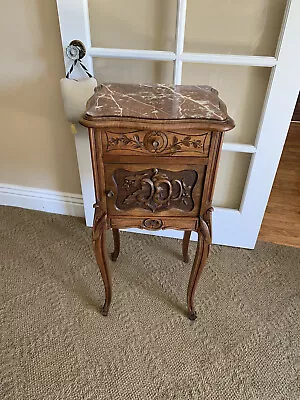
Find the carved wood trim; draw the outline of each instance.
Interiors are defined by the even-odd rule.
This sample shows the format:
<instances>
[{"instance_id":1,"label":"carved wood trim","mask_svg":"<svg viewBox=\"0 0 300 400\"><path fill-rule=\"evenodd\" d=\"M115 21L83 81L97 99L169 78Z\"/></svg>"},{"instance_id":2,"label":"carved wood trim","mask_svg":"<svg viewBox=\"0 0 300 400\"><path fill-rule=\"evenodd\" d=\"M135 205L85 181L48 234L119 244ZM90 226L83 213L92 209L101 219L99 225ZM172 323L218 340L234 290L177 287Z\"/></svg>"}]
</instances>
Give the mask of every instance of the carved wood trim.
<instances>
[{"instance_id":1,"label":"carved wood trim","mask_svg":"<svg viewBox=\"0 0 300 400\"><path fill-rule=\"evenodd\" d=\"M92 233L92 239L94 243L95 241L99 239L101 232L101 231L103 228L103 224L106 224L107 216L105 212L103 212L99 203L97 203L93 205L93 206L95 210L94 217Z\"/></svg>"},{"instance_id":2,"label":"carved wood trim","mask_svg":"<svg viewBox=\"0 0 300 400\"><path fill-rule=\"evenodd\" d=\"M148 218L150 217L132 217L120 216L118 217L113 217L108 219L109 224L112 229L122 229L131 228L135 227L140 229L155 230L160 230L170 229L183 230L198 231L198 218L176 217Z\"/></svg>"},{"instance_id":3,"label":"carved wood trim","mask_svg":"<svg viewBox=\"0 0 300 400\"><path fill-rule=\"evenodd\" d=\"M174 135L170 141L170 143L165 150L168 155L173 155L178 152L186 152L192 149L193 152L202 153L208 154L208 148L205 152L206 147L205 147L210 138L210 132L205 132L197 135L193 135L189 133L181 133L173 131L169 131L166 133L170 133ZM183 138L179 137L183 136Z\"/></svg>"},{"instance_id":4,"label":"carved wood trim","mask_svg":"<svg viewBox=\"0 0 300 400\"><path fill-rule=\"evenodd\" d=\"M141 225L142 230L143 229L152 230L158 230L162 229L163 225L163 223L161 219L154 219L146 218L148 219L144 219Z\"/></svg>"},{"instance_id":5,"label":"carved wood trim","mask_svg":"<svg viewBox=\"0 0 300 400\"><path fill-rule=\"evenodd\" d=\"M203 218L206 223L207 223L209 230L211 238L212 238L212 214L214 210L214 209L215 208L211 207L209 208L208 208L204 214Z\"/></svg>"},{"instance_id":6,"label":"carved wood trim","mask_svg":"<svg viewBox=\"0 0 300 400\"><path fill-rule=\"evenodd\" d=\"M166 121L164 120L137 119L128 117L108 117L96 119L91 119L84 115L79 121L84 127L101 128L135 129L138 128L142 129L161 130L165 129L166 125ZM227 132L235 127L234 121L229 117L223 121L191 119L185 119L167 120L167 124L174 129L195 129L208 130L218 132Z\"/></svg>"},{"instance_id":7,"label":"carved wood trim","mask_svg":"<svg viewBox=\"0 0 300 400\"><path fill-rule=\"evenodd\" d=\"M161 210L167 210L175 208L185 211L192 211L194 207L194 201L192 197L192 192L198 178L198 173L194 170L175 171L162 170L155 168L141 171L137 171L131 172L124 169L118 169L114 171L113 178L117 188L116 207L120 210L128 210L136 208L141 208L149 210L153 212Z\"/></svg>"},{"instance_id":8,"label":"carved wood trim","mask_svg":"<svg viewBox=\"0 0 300 400\"><path fill-rule=\"evenodd\" d=\"M105 148L106 152L120 151L124 150L135 153L149 153L159 155L175 155L179 153L194 153L203 156L207 156L209 151L210 132L203 132L199 133L168 131L153 131L135 130L126 132L106 130L104 133L105 135Z\"/></svg>"},{"instance_id":9,"label":"carved wood trim","mask_svg":"<svg viewBox=\"0 0 300 400\"><path fill-rule=\"evenodd\" d=\"M210 246L211 242L211 239L210 230L207 223L206 223L202 217L200 217L199 220L199 231L201 234L205 242L207 242Z\"/></svg>"}]
</instances>

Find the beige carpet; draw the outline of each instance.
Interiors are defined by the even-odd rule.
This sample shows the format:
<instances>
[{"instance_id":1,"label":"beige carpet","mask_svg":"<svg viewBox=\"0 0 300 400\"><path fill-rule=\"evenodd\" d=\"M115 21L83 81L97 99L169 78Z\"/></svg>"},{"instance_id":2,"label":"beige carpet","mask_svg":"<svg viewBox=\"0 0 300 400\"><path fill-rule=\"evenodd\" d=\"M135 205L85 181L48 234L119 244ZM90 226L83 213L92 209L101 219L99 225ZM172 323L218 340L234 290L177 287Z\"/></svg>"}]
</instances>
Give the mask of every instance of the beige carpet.
<instances>
[{"instance_id":1,"label":"beige carpet","mask_svg":"<svg viewBox=\"0 0 300 400\"><path fill-rule=\"evenodd\" d=\"M200 281L196 299L198 318L194 323L185 317L185 295L190 266L180 261L180 241L151 236L121 233L121 253L117 262L111 265L113 272L113 299L109 317L99 315L99 305L103 300L103 287L92 250L90 229L85 227L81 219L0 206L1 328L1 400L78 399L139 399L213 400L236 399L287 400L300 398L299 381L299 318L300 250L259 242L255 251L214 246L207 266ZM195 244L191 245L190 253L195 252Z\"/></svg>"}]
</instances>

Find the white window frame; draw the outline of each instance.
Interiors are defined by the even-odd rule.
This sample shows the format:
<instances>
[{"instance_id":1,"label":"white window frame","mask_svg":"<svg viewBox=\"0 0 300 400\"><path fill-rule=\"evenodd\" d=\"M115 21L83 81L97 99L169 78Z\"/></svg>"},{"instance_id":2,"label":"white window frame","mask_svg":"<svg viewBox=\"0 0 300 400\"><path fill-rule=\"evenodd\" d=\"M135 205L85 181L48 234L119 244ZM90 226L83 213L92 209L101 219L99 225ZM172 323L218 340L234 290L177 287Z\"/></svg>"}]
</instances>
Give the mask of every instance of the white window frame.
<instances>
[{"instance_id":1,"label":"white window frame","mask_svg":"<svg viewBox=\"0 0 300 400\"><path fill-rule=\"evenodd\" d=\"M300 25L298 19L300 12L300 0L288 0L275 57L240 55L190 53L184 52L184 43L187 0L177 0L176 41L176 52L166 51L102 48L92 47L90 33L88 0L57 0L58 13L60 24L63 50L73 39L79 39L85 44L87 51L84 61L90 71L93 71L93 57L124 59L174 61L173 84L181 84L183 62L262 67L269 67L272 71L256 138L254 145L238 143L224 143L222 151L240 152L251 154L251 160L241 204L239 210L216 207L213 219L214 231L213 239L215 243L248 248L254 248L276 172L300 86ZM75 138L85 211L87 226L92 226L94 194L88 137L84 128L79 126L78 133ZM178 232L163 232L164 236L179 237ZM64 53L65 69L69 68L70 62Z\"/></svg>"}]
</instances>

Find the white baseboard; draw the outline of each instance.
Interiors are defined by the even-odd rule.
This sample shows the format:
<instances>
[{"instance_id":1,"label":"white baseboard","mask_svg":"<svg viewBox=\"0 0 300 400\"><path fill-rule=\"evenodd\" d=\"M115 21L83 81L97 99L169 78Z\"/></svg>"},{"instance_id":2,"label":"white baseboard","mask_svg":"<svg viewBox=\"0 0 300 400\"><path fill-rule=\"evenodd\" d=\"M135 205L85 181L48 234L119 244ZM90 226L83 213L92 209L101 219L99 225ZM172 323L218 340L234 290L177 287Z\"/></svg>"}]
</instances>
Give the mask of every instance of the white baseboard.
<instances>
[{"instance_id":1,"label":"white baseboard","mask_svg":"<svg viewBox=\"0 0 300 400\"><path fill-rule=\"evenodd\" d=\"M58 214L69 215L79 217L84 217L84 208L82 195L78 194L74 194L57 191L13 185L11 185L0 183L0 205L12 206Z\"/></svg>"}]
</instances>

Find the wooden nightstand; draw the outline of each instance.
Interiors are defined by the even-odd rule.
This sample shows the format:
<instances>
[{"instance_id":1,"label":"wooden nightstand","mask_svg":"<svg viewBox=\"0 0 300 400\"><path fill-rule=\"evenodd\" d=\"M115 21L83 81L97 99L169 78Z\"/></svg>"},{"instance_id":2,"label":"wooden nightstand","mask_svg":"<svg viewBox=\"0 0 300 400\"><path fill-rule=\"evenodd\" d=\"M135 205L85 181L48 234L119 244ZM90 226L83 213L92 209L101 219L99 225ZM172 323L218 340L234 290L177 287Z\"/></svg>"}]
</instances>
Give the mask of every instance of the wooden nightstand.
<instances>
[{"instance_id":1,"label":"wooden nightstand","mask_svg":"<svg viewBox=\"0 0 300 400\"><path fill-rule=\"evenodd\" d=\"M96 88L93 97L88 101L85 115L80 122L89 129L96 198L93 232L93 240L96 257L104 283L106 299L102 311L102 315L107 315L111 301L111 283L105 245L105 230L112 228L115 247L111 257L114 262L118 258L120 246L119 229L133 227L151 230L168 229L166 228L185 230L182 248L184 261L188 263L188 248L191 231L198 231L198 244L187 291L188 317L192 320L197 319L193 303L196 286L208 255L211 242L211 231L212 197L224 131L234 128L234 122L228 115L224 103L219 99L217 90L207 86L179 86L155 85L103 84Z\"/></svg>"}]
</instances>

